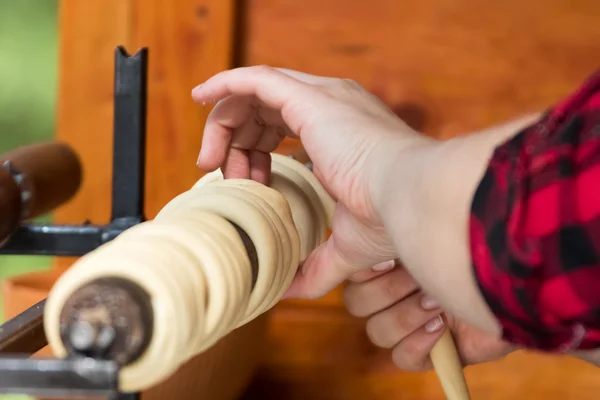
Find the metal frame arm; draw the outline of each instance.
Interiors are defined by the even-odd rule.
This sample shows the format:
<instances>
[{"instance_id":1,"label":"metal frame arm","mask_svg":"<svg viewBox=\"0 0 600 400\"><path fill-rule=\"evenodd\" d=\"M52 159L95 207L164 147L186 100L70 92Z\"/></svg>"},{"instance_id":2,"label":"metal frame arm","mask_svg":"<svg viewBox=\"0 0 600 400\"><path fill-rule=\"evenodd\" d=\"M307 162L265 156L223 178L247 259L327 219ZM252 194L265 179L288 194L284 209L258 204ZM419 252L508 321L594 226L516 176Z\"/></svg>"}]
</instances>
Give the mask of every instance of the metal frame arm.
<instances>
[{"instance_id":1,"label":"metal frame arm","mask_svg":"<svg viewBox=\"0 0 600 400\"><path fill-rule=\"evenodd\" d=\"M108 225L99 226L86 223L79 225L44 225L30 224L20 226L0 249L0 255L29 255L82 256L114 238L127 229L144 221L144 212L147 79L148 51L144 47L131 57L123 47L116 47L115 55L114 101L112 207L111 221ZM57 397L108 396L112 399L131 400L139 398L139 394L121 394L117 392L118 367L114 361L84 358L60 360L56 359L33 359L29 357L47 345L43 327L43 316L45 299L0 326L0 393L17 393L45 397Z\"/></svg>"}]
</instances>

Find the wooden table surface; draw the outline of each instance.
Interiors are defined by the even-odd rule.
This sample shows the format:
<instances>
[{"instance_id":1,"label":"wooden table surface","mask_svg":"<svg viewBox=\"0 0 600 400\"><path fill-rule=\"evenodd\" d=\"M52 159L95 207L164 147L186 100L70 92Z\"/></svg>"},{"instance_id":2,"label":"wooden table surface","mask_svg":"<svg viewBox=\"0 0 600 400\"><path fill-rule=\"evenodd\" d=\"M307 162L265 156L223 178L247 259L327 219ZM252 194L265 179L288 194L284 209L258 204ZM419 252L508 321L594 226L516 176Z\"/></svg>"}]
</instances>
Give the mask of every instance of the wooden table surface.
<instances>
[{"instance_id":1,"label":"wooden table surface","mask_svg":"<svg viewBox=\"0 0 600 400\"><path fill-rule=\"evenodd\" d=\"M371 347L365 333L364 322L349 316L344 310L334 306L327 308L286 303L277 307L271 315L270 332L270 344L266 362L243 400L393 400L446 400L434 372L406 373L398 370L392 365L389 352ZM520 352L516 352L498 361L466 368L466 375L473 400L503 400L528 399L561 400L565 399L594 400L599 398L600 372L597 368L575 359Z\"/></svg>"}]
</instances>

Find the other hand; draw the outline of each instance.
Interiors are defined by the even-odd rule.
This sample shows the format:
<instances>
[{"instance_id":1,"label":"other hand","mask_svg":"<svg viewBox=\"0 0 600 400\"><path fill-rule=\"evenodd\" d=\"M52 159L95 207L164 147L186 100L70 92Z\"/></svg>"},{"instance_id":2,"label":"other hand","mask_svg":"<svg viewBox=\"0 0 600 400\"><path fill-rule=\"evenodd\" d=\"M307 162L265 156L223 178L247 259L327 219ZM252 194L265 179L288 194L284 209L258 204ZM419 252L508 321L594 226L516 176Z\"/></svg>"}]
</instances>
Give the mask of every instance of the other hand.
<instances>
[{"instance_id":1,"label":"other hand","mask_svg":"<svg viewBox=\"0 0 600 400\"><path fill-rule=\"evenodd\" d=\"M405 155L411 157L409 150L430 142L406 125L378 99L353 81L311 75L289 70L259 66L234 69L217 74L193 90L192 97L200 104L216 103L206 123L198 166L209 172L221 167L225 178L247 178L268 184L270 165L270 154L286 136L300 139L312 161L316 176L338 203L330 239L313 252L304 263L286 297L317 298L327 293L352 274L381 262L399 257L384 229L376 205L375 197L388 182L387 164Z\"/></svg>"},{"instance_id":2,"label":"other hand","mask_svg":"<svg viewBox=\"0 0 600 400\"><path fill-rule=\"evenodd\" d=\"M366 329L371 342L379 347L392 349L392 358L395 365L404 370L418 372L433 368L429 354L446 328L451 330L464 366L495 360L515 350L513 346L494 336L443 313L436 303L421 291L416 283L403 268L388 262L380 264L373 270L365 270L353 275L344 290L344 298L347 309L354 316L367 318Z\"/></svg>"}]
</instances>

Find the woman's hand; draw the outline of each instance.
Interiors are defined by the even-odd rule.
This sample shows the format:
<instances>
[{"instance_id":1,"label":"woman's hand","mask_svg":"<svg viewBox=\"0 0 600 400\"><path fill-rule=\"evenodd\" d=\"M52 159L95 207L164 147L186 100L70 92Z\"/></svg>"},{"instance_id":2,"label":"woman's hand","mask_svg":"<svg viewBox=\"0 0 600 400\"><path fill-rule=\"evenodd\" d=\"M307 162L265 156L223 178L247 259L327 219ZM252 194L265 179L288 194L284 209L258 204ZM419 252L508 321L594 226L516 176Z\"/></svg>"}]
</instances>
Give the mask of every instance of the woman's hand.
<instances>
[{"instance_id":1,"label":"woman's hand","mask_svg":"<svg viewBox=\"0 0 600 400\"><path fill-rule=\"evenodd\" d=\"M317 298L327 293L353 273L381 262L399 257L384 229L374 198L389 182L389 166L404 156L408 158L415 157L409 149L427 145L431 141L413 131L397 117L380 101L357 84L349 80L320 77L293 71L260 66L230 70L216 75L193 90L192 96L199 104L217 103L207 121L198 162L200 168L209 171L221 168L226 178L249 178L267 184L270 170L270 155L285 136L299 138L311 159L315 174L338 203L330 239L308 257L286 297ZM405 170L411 169L407 162Z\"/></svg>"},{"instance_id":2,"label":"woman's hand","mask_svg":"<svg viewBox=\"0 0 600 400\"><path fill-rule=\"evenodd\" d=\"M511 345L497 338L448 315L442 316L442 311L433 299L424 294L405 269L392 263L383 263L371 270L365 270L352 276L344 291L345 305L353 316L367 318L367 333L372 343L379 347L392 349L392 358L395 365L406 371L423 371L433 368L429 355L435 344L446 328L451 330L464 366L495 360L515 350Z\"/></svg>"}]
</instances>

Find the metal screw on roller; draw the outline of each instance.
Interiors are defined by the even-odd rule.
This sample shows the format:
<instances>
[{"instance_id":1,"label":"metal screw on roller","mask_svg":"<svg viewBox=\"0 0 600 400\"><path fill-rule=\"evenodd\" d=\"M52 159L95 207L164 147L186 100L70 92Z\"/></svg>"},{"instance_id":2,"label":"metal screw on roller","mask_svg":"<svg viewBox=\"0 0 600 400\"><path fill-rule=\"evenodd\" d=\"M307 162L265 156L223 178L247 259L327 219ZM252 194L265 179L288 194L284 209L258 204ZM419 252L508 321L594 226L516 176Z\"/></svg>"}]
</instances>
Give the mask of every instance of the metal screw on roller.
<instances>
[{"instance_id":1,"label":"metal screw on roller","mask_svg":"<svg viewBox=\"0 0 600 400\"><path fill-rule=\"evenodd\" d=\"M93 349L107 349L113 342L116 336L116 330L110 326L102 326L85 321L78 321L71 326L69 338L70 338L71 344L76 350L83 352Z\"/></svg>"}]
</instances>

